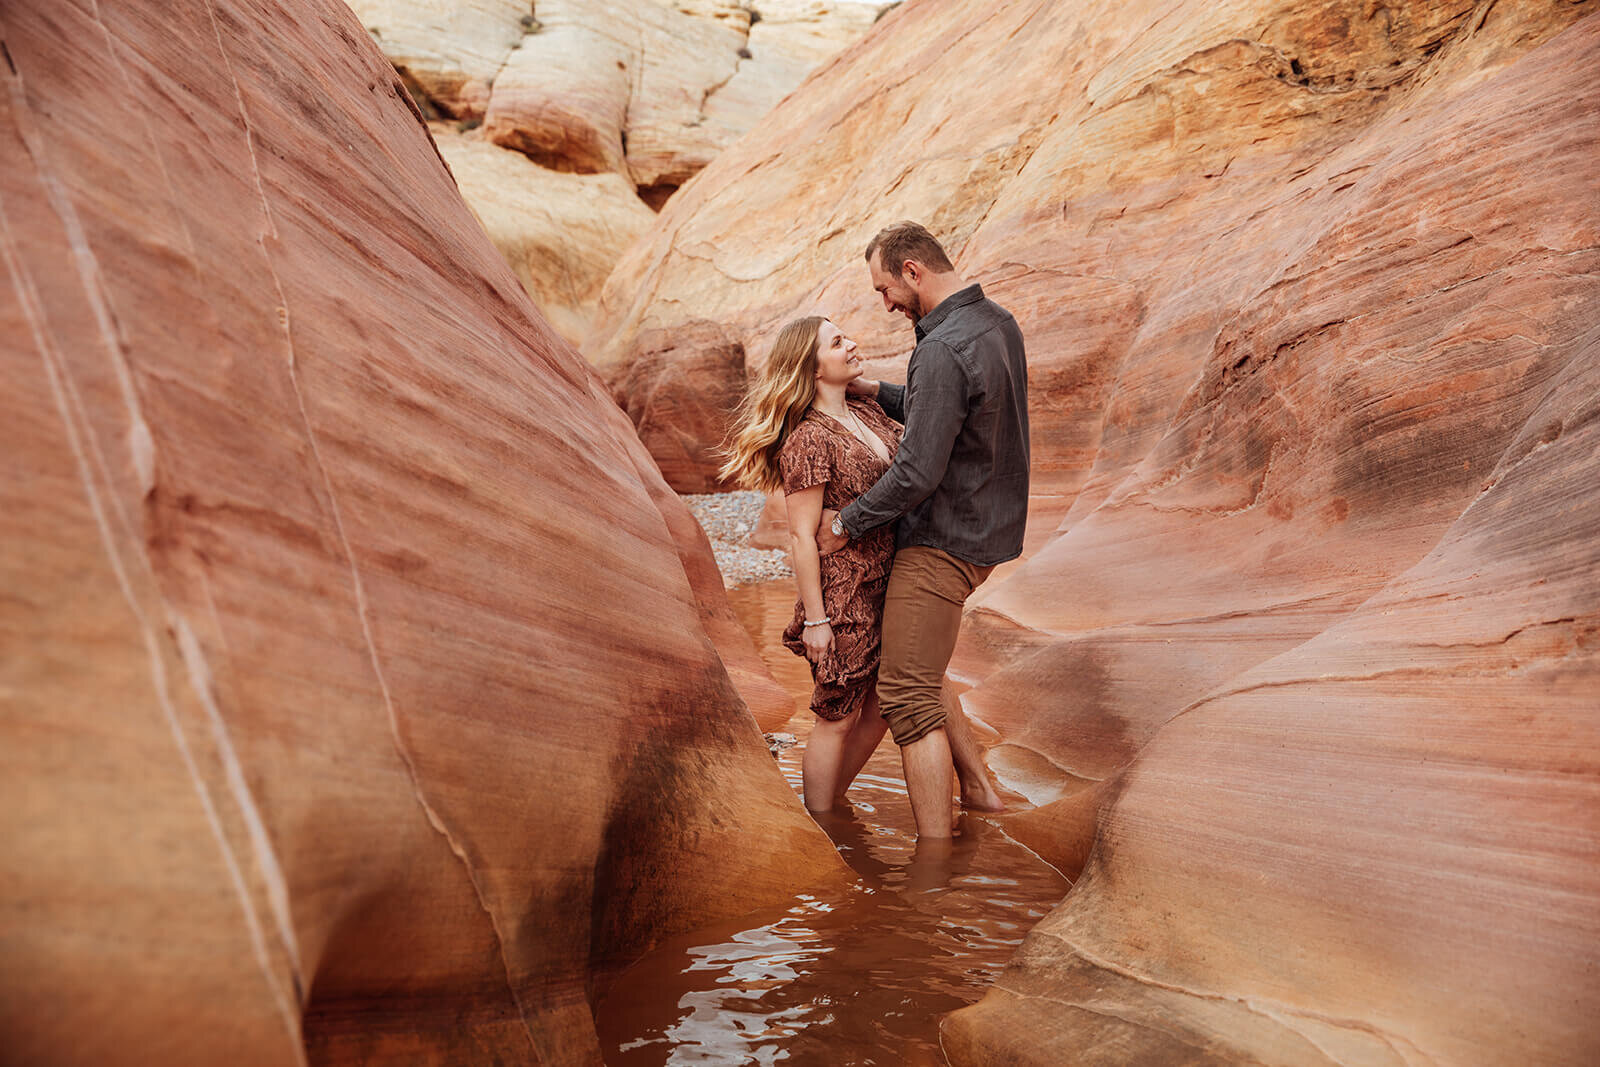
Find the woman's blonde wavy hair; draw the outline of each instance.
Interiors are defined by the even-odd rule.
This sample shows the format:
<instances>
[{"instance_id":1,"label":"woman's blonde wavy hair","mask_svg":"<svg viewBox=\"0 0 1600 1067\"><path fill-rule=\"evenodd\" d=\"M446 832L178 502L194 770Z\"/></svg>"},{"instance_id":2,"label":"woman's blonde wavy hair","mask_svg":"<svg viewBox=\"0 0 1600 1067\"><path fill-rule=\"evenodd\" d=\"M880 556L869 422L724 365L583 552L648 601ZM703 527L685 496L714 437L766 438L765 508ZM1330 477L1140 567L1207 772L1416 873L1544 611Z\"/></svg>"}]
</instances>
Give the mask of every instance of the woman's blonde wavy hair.
<instances>
[{"instance_id":1,"label":"woman's blonde wavy hair","mask_svg":"<svg viewBox=\"0 0 1600 1067\"><path fill-rule=\"evenodd\" d=\"M802 420L816 396L817 348L822 316L808 316L791 321L781 329L758 381L753 383L736 411L728 442L720 451L725 458L718 477L749 489L773 492L783 487L777 458L785 441Z\"/></svg>"}]
</instances>

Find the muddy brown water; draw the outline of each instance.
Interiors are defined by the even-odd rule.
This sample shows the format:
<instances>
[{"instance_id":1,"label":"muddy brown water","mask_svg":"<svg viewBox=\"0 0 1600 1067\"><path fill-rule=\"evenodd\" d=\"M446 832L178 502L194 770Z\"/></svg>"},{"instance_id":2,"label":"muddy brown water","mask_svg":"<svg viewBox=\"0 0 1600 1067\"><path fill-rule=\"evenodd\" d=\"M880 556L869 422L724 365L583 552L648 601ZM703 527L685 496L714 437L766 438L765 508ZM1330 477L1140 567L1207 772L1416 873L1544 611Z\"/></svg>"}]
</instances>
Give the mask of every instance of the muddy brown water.
<instances>
[{"instance_id":1,"label":"muddy brown water","mask_svg":"<svg viewBox=\"0 0 1600 1067\"><path fill-rule=\"evenodd\" d=\"M664 942L615 980L595 1013L609 1067L692 1064L889 1065L944 1064L937 1033L942 1016L981 997L1032 926L1060 901L1070 886L1060 874L1004 834L1005 816L961 816L957 838L943 849L918 849L896 748L886 737L850 792L851 803L819 821L857 877L853 886L837 894L798 893L788 904ZM810 688L806 665L776 642L794 604L794 583L785 580L731 590L730 598L774 675L797 696L797 713L783 729L799 739L777 755L780 768L799 793L800 755L812 721L804 699Z\"/></svg>"}]
</instances>

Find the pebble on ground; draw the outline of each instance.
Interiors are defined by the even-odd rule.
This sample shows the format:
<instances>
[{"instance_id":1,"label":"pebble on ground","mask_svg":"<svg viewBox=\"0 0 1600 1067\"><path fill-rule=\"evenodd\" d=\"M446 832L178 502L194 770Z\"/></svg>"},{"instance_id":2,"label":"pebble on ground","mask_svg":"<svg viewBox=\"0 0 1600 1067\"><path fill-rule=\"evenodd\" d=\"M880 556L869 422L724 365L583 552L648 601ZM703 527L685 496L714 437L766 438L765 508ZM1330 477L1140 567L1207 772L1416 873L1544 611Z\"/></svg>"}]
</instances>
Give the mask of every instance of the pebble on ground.
<instances>
[{"instance_id":1,"label":"pebble on ground","mask_svg":"<svg viewBox=\"0 0 1600 1067\"><path fill-rule=\"evenodd\" d=\"M784 550L763 550L749 546L748 542L765 505L765 495L753 490L726 493L683 495L683 500L708 536L726 587L792 578L793 573Z\"/></svg>"}]
</instances>

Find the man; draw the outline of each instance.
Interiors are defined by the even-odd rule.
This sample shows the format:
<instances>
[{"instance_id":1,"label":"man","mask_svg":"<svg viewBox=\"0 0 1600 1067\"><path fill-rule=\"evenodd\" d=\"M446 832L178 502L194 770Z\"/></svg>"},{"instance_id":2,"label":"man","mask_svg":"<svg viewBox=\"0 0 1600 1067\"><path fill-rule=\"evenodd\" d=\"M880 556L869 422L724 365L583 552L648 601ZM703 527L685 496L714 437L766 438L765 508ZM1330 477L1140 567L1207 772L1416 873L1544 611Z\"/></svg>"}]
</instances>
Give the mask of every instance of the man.
<instances>
[{"instance_id":1,"label":"man","mask_svg":"<svg viewBox=\"0 0 1600 1067\"><path fill-rule=\"evenodd\" d=\"M914 324L917 344L908 364L906 385L864 382L860 388L906 426L903 441L891 467L870 490L839 512L824 511L817 541L824 553L878 526L898 520L896 556L886 596L878 692L881 710L900 749L919 839L951 837L952 749L972 745L958 706L947 713L941 694L944 673L956 644L964 602L996 566L1021 554L1029 485L1029 447L1024 344L1016 319L958 274L934 235L916 222L901 222L878 233L865 250L872 282L888 311L903 313Z\"/></svg>"}]
</instances>

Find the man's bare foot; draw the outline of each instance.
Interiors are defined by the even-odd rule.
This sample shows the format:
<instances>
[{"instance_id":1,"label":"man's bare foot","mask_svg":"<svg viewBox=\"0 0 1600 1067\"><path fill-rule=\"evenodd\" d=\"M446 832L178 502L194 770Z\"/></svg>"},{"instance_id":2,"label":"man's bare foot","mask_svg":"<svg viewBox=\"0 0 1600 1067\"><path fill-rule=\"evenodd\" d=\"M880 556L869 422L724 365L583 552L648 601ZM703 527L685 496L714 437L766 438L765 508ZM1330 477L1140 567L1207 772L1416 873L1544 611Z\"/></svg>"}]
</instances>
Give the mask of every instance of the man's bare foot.
<instances>
[{"instance_id":1,"label":"man's bare foot","mask_svg":"<svg viewBox=\"0 0 1600 1067\"><path fill-rule=\"evenodd\" d=\"M961 784L960 797L961 806L968 810L990 813L998 813L1007 810L1005 801L989 780L986 778L979 782Z\"/></svg>"}]
</instances>

